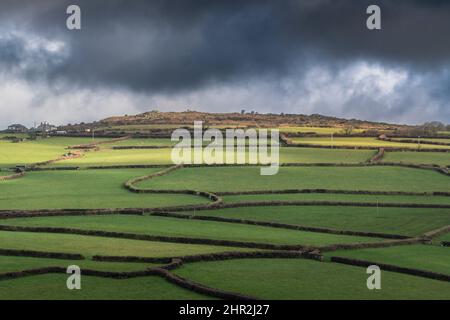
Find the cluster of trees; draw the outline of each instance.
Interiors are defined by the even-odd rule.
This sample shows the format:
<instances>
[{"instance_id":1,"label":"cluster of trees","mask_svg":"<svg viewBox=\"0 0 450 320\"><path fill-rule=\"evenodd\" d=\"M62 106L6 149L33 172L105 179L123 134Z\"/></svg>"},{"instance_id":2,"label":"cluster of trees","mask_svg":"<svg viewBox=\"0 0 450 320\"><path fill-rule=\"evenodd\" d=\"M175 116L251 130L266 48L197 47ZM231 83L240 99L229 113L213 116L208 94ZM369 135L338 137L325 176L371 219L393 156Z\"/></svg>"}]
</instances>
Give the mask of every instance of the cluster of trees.
<instances>
[{"instance_id":1,"label":"cluster of trees","mask_svg":"<svg viewBox=\"0 0 450 320\"><path fill-rule=\"evenodd\" d=\"M445 124L441 122L437 121L433 121L431 122L427 122L422 125L417 127L415 130L417 134L430 135L436 135L440 132L445 131L450 131L450 124Z\"/></svg>"}]
</instances>

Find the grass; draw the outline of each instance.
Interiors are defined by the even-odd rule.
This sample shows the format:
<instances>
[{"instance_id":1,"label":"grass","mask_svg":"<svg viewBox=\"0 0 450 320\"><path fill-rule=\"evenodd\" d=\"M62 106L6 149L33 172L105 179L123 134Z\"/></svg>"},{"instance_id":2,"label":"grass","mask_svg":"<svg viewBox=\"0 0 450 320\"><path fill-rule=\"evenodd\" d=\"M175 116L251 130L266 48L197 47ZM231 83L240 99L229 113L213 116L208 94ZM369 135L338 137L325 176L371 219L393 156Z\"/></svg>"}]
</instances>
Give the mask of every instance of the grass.
<instances>
[{"instance_id":1,"label":"grass","mask_svg":"<svg viewBox=\"0 0 450 320\"><path fill-rule=\"evenodd\" d=\"M176 142L172 142L170 138L131 138L133 139L129 139L120 141L118 141L107 145L114 146L171 146L176 144Z\"/></svg>"},{"instance_id":2,"label":"grass","mask_svg":"<svg viewBox=\"0 0 450 320\"><path fill-rule=\"evenodd\" d=\"M101 165L132 164L172 164L171 155L172 149L168 148L160 149L141 149L115 150L108 148L104 148L99 151L86 153L84 157L62 161L50 165L51 167L56 166L79 166L84 167L88 166ZM369 150L337 150L323 149L301 148L280 148L280 163L287 163L359 163L364 162L374 155L374 152ZM126 144L127 140L121 142Z\"/></svg>"},{"instance_id":3,"label":"grass","mask_svg":"<svg viewBox=\"0 0 450 320\"><path fill-rule=\"evenodd\" d=\"M13 143L9 141L0 140L0 167L12 167L18 165L22 165L35 163L57 158L63 154L67 153L66 147L72 145L89 143L92 142L92 138L78 138L56 137L52 137L50 138L40 139L33 141L26 141L18 143ZM94 141L103 141L106 139L97 139Z\"/></svg>"},{"instance_id":4,"label":"grass","mask_svg":"<svg viewBox=\"0 0 450 320\"><path fill-rule=\"evenodd\" d=\"M67 171L50 171L28 172L24 178L0 182L0 209L39 209L78 208L118 208L141 207L156 207L204 203L208 201L196 196L177 194L138 194L130 192L123 187L124 182L132 178L149 174L161 169L122 169L118 170L89 170Z\"/></svg>"},{"instance_id":5,"label":"grass","mask_svg":"<svg viewBox=\"0 0 450 320\"><path fill-rule=\"evenodd\" d=\"M225 203L253 202L264 201L335 201L356 202L389 203L406 203L429 204L446 204L450 205L450 197L440 196L411 196L389 195L369 195L347 194L310 193L288 193L286 194L272 194L250 195L238 195L224 196L223 198Z\"/></svg>"},{"instance_id":6,"label":"grass","mask_svg":"<svg viewBox=\"0 0 450 320\"><path fill-rule=\"evenodd\" d=\"M365 249L332 252L325 254L328 256L334 256L351 258L370 261L376 263L390 264L403 267L426 270L450 275L450 256L448 248L430 245L410 245L406 246L398 246L385 248Z\"/></svg>"},{"instance_id":7,"label":"grass","mask_svg":"<svg viewBox=\"0 0 450 320\"><path fill-rule=\"evenodd\" d=\"M219 261L187 264L174 272L179 275L208 286L219 288L224 290L237 291L264 299L406 299L450 299L450 284L442 281L430 280L412 276L388 272L382 272L382 290L368 290L366 284L368 276L364 268L300 259L247 259L240 260Z\"/></svg>"},{"instance_id":8,"label":"grass","mask_svg":"<svg viewBox=\"0 0 450 320\"><path fill-rule=\"evenodd\" d=\"M151 216L134 216L110 215L108 216L79 216L14 219L0 222L4 225L77 228L78 229L110 231L143 234L179 237L201 238L277 244L298 244L316 246L337 243L375 242L379 239L361 237L345 236L329 234L289 230L240 224L223 223L210 221L189 220Z\"/></svg>"},{"instance_id":9,"label":"grass","mask_svg":"<svg viewBox=\"0 0 450 320\"><path fill-rule=\"evenodd\" d=\"M439 238L440 241L445 241L450 242L450 233L447 233L440 237Z\"/></svg>"},{"instance_id":10,"label":"grass","mask_svg":"<svg viewBox=\"0 0 450 320\"><path fill-rule=\"evenodd\" d=\"M384 157L382 161L385 162L398 162L418 164L435 164L443 166L450 166L450 153L444 153L438 152L434 153L428 152L386 152Z\"/></svg>"},{"instance_id":11,"label":"grass","mask_svg":"<svg viewBox=\"0 0 450 320\"><path fill-rule=\"evenodd\" d=\"M216 216L273 222L339 229L372 232L388 233L405 235L410 236L416 236L441 227L450 224L450 209L424 209L402 208L381 208L349 207L313 206L284 206L282 207L248 207L224 209L204 211L198 211L195 213L199 215Z\"/></svg>"},{"instance_id":12,"label":"grass","mask_svg":"<svg viewBox=\"0 0 450 320\"><path fill-rule=\"evenodd\" d=\"M319 188L355 190L411 191L450 191L450 178L433 171L400 167L281 167L277 175L269 176L262 176L258 167L225 167L215 168L207 167L205 168L186 168L175 171L167 175L142 182L138 185L143 188L166 189L189 189L213 191L267 190L290 189Z\"/></svg>"},{"instance_id":13,"label":"grass","mask_svg":"<svg viewBox=\"0 0 450 320\"><path fill-rule=\"evenodd\" d=\"M344 137L336 137L331 140L331 137L306 137L304 138L291 138L292 143L304 144L308 144L328 146L342 146L355 147L359 146L364 147L382 147L403 148L418 149L418 144L395 142L377 140L376 138ZM430 145L425 144L421 144L421 148L444 149L450 149L450 146Z\"/></svg>"},{"instance_id":14,"label":"grass","mask_svg":"<svg viewBox=\"0 0 450 320\"><path fill-rule=\"evenodd\" d=\"M450 139L446 139L440 138L439 139L433 138L422 138L422 137L420 138L421 143L432 142L438 142L449 143L450 145ZM410 141L417 144L417 142L415 142L419 140L420 139L418 137L413 138L392 138L393 141L402 141L400 140Z\"/></svg>"},{"instance_id":15,"label":"grass","mask_svg":"<svg viewBox=\"0 0 450 320\"><path fill-rule=\"evenodd\" d=\"M135 271L144 270L150 267L155 267L160 265L148 263L138 263L116 262L103 262L88 260L74 260L52 259L46 258L24 257L4 256L0 256L0 273L12 272L53 266L57 266L66 268L71 265L75 265L80 266L81 270L86 269L105 271L123 272L128 271Z\"/></svg>"},{"instance_id":16,"label":"grass","mask_svg":"<svg viewBox=\"0 0 450 320\"><path fill-rule=\"evenodd\" d=\"M66 284L68 275L56 274L43 275L28 277L18 279L1 281L0 300L145 300L161 300L168 299L175 300L208 299L210 298L176 286L159 277L151 276L139 278L125 279L118 280L86 276L82 276L81 281L81 290L68 290Z\"/></svg>"},{"instance_id":17,"label":"grass","mask_svg":"<svg viewBox=\"0 0 450 320\"><path fill-rule=\"evenodd\" d=\"M330 127L306 127L284 126L284 127L277 128L281 131L279 132L292 133L303 133L312 132L318 134L325 134L340 133L342 132L344 128ZM354 129L354 133L359 133L364 131L364 129Z\"/></svg>"},{"instance_id":18,"label":"grass","mask_svg":"<svg viewBox=\"0 0 450 320\"><path fill-rule=\"evenodd\" d=\"M180 256L229 251L236 251L236 248L218 246L198 245L134 240L65 234L18 232L0 231L0 248L5 249L28 250L71 253L78 253L88 257L95 255L122 256L165 257Z\"/></svg>"}]
</instances>

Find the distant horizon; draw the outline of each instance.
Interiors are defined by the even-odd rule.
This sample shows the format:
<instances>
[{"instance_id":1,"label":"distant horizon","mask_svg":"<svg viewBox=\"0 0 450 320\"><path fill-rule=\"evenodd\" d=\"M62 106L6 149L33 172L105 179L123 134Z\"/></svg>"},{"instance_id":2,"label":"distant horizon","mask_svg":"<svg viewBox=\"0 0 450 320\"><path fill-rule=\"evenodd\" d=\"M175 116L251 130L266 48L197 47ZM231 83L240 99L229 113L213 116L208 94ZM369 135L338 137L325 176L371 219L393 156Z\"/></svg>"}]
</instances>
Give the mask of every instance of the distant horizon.
<instances>
[{"instance_id":1,"label":"distant horizon","mask_svg":"<svg viewBox=\"0 0 450 320\"><path fill-rule=\"evenodd\" d=\"M91 121L60 123L55 123L48 121L37 121L28 126L26 123L14 122L14 121L4 127L0 127L0 131L7 130L7 127L11 125L23 125L29 129L36 128L43 123L60 127L71 125L89 124L103 121L110 118L121 117L139 116L140 115L153 112L164 113L194 113L217 114L221 114L225 115L230 114L236 115L236 114L240 115L243 113L237 111L223 112L213 112L201 111L194 109L187 109L183 111L164 111L154 109L134 114L114 114L101 119L95 119ZM382 125L403 126L411 126L409 127L419 126L427 123L436 122L440 121L432 121L415 125L416 124L410 124L387 122L381 122L362 119L351 118L344 118L314 113L316 114L308 114L268 113L262 113L255 111L254 115L271 116L269 115L279 116L303 116L310 117L315 115L327 118L349 121L357 121ZM245 115L252 115L252 110L245 110ZM306 124L304 125L299 124L299 126L309 127L313 127L315 126ZM331 125L321 125L321 127L335 127ZM291 123L290 126L294 126L296 124ZM445 125L450 126L450 124L442 123Z\"/></svg>"}]
</instances>

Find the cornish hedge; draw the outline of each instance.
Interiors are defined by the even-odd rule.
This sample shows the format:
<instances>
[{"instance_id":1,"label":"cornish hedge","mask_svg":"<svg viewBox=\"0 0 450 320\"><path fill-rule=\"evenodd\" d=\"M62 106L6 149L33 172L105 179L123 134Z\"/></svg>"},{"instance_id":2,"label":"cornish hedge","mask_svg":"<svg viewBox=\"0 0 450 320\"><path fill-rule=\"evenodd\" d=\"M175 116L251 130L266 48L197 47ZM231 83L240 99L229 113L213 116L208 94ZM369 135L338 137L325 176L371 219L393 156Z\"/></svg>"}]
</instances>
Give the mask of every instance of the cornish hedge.
<instances>
[{"instance_id":1,"label":"cornish hedge","mask_svg":"<svg viewBox=\"0 0 450 320\"><path fill-rule=\"evenodd\" d=\"M431 279L445 281L450 282L450 275L444 274L423 270L411 268L407 268L389 264L381 264L376 262L372 262L364 260L351 259L351 258L336 257L332 256L331 261L333 262L356 266L367 267L371 265L375 265L379 266L382 270L394 272L407 274Z\"/></svg>"}]
</instances>

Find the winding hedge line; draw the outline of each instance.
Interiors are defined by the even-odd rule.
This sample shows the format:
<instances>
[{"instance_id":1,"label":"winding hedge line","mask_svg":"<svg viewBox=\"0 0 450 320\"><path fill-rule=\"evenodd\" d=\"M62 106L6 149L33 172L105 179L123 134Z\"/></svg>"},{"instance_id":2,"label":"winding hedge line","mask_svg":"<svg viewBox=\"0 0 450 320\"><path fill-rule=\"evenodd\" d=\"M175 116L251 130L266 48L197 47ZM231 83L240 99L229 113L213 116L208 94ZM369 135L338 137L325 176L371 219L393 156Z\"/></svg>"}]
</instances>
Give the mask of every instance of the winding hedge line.
<instances>
[{"instance_id":1,"label":"winding hedge line","mask_svg":"<svg viewBox=\"0 0 450 320\"><path fill-rule=\"evenodd\" d=\"M19 168L19 171L13 174L4 176L0 176L0 181L3 181L17 179L22 177L25 176L26 172L27 171L21 170Z\"/></svg>"},{"instance_id":2,"label":"winding hedge line","mask_svg":"<svg viewBox=\"0 0 450 320\"><path fill-rule=\"evenodd\" d=\"M375 265L379 266L381 270L406 274L416 276L437 280L450 282L450 275L444 274L418 269L402 267L394 265L389 264L385 264L363 260L353 259L349 258L337 257L334 256L330 258L332 262L363 267L367 267L371 265Z\"/></svg>"},{"instance_id":3,"label":"winding hedge line","mask_svg":"<svg viewBox=\"0 0 450 320\"><path fill-rule=\"evenodd\" d=\"M439 236L450 232L450 225L448 225L443 227L424 233L423 236L424 237L428 239L432 239Z\"/></svg>"},{"instance_id":4,"label":"winding hedge line","mask_svg":"<svg viewBox=\"0 0 450 320\"><path fill-rule=\"evenodd\" d=\"M230 218L211 216L201 216L189 214L182 214L170 212L154 212L149 215L183 219L213 221L231 223L235 223L253 225L285 229L312 232L333 234L340 235L371 237L393 239L407 239L411 237L401 235L380 233L345 230L340 230L328 228L313 227L298 225L286 224L273 222L259 221L243 219Z\"/></svg>"},{"instance_id":5,"label":"winding hedge line","mask_svg":"<svg viewBox=\"0 0 450 320\"><path fill-rule=\"evenodd\" d=\"M102 237L149 241L191 244L201 244L219 246L223 246L247 248L251 248L275 250L304 250L312 247L302 245L281 245L265 243L248 242L228 240L220 240L204 238L175 237L165 236L161 236L142 234L103 231L99 230L88 230L69 228L47 227L25 227L0 225L0 231L25 232L51 233L80 235Z\"/></svg>"},{"instance_id":6,"label":"winding hedge line","mask_svg":"<svg viewBox=\"0 0 450 320\"><path fill-rule=\"evenodd\" d=\"M167 270L159 268L161 269L157 269L157 272L168 281L180 287L199 293L223 299L232 300L257 300L258 298L237 293L226 291L205 286L187 279L181 277L172 273Z\"/></svg>"},{"instance_id":7,"label":"winding hedge line","mask_svg":"<svg viewBox=\"0 0 450 320\"><path fill-rule=\"evenodd\" d=\"M377 163L381 161L384 158L385 154L385 150L384 148L380 148L376 154L367 162L372 163Z\"/></svg>"},{"instance_id":8,"label":"winding hedge line","mask_svg":"<svg viewBox=\"0 0 450 320\"><path fill-rule=\"evenodd\" d=\"M116 150L122 150L139 149L166 149L174 147L171 145L161 145L159 146L115 146L111 147L111 149Z\"/></svg>"},{"instance_id":9,"label":"winding hedge line","mask_svg":"<svg viewBox=\"0 0 450 320\"><path fill-rule=\"evenodd\" d=\"M51 258L55 259L76 260L83 260L86 258L80 254L63 253L53 252L48 252L28 250L3 249L0 249L0 255L5 256L13 256L28 257Z\"/></svg>"},{"instance_id":10,"label":"winding hedge line","mask_svg":"<svg viewBox=\"0 0 450 320\"><path fill-rule=\"evenodd\" d=\"M97 141L90 143L86 144L82 144L78 145L68 146L67 149L91 149L95 148L99 145L106 144L108 144L121 141L126 140L131 138L131 136L127 135L129 136L123 136L116 138L108 140L101 141Z\"/></svg>"},{"instance_id":11,"label":"winding hedge line","mask_svg":"<svg viewBox=\"0 0 450 320\"><path fill-rule=\"evenodd\" d=\"M215 194L208 192L204 191L188 190L171 190L169 189L165 190L147 189L143 189L134 185L137 183L157 177L165 175L173 171L184 167L181 163L180 165L171 166L164 170L144 176L135 178L129 180L124 184L125 188L132 192L139 193L156 193L179 194L186 194L199 196L204 197L212 201L212 203L205 204L200 206L205 208L209 208L220 205L224 201L220 197Z\"/></svg>"},{"instance_id":12,"label":"winding hedge line","mask_svg":"<svg viewBox=\"0 0 450 320\"><path fill-rule=\"evenodd\" d=\"M172 257L155 258L149 257L125 256L105 256L97 255L92 258L94 261L113 262L126 262L149 263L168 263L176 261L180 261L182 263L187 263L205 261L217 261L237 259L248 259L253 258L257 259L266 258L278 259L293 258L302 258L311 259L319 261L323 261L323 257L318 250L310 249L312 250L298 251L265 251L243 252L228 252L192 255Z\"/></svg>"}]
</instances>

